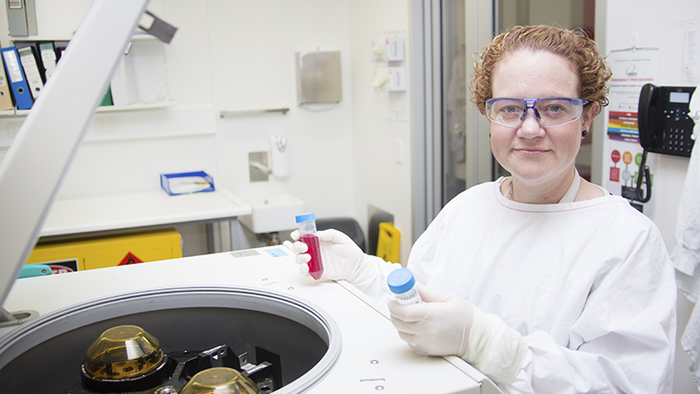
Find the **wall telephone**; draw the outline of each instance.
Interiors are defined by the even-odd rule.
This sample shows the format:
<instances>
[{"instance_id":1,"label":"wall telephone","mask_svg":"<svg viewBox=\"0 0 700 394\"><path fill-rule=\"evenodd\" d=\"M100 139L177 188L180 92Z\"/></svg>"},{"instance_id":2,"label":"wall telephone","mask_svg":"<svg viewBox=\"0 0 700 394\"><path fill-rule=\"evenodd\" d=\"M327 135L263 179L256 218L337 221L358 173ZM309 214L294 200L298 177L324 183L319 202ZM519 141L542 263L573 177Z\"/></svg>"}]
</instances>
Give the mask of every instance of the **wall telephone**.
<instances>
[{"instance_id":1,"label":"wall telephone","mask_svg":"<svg viewBox=\"0 0 700 394\"><path fill-rule=\"evenodd\" d=\"M680 87L658 86L651 84L645 84L641 90L638 107L638 124L640 143L645 151L686 157L690 157L693 145L692 135L694 124L693 120L688 116L690 99L696 87Z\"/></svg>"},{"instance_id":2,"label":"wall telephone","mask_svg":"<svg viewBox=\"0 0 700 394\"><path fill-rule=\"evenodd\" d=\"M646 164L647 153L651 152L686 157L690 157L694 143L691 137L695 124L688 114L690 99L695 90L695 87L681 87L659 86L651 84L645 84L640 93L638 108L638 126L640 143L644 150L639 168L639 172L634 199L643 202L648 202L651 197L651 182L649 168ZM641 189L643 182L646 186L646 193L643 194Z\"/></svg>"}]
</instances>

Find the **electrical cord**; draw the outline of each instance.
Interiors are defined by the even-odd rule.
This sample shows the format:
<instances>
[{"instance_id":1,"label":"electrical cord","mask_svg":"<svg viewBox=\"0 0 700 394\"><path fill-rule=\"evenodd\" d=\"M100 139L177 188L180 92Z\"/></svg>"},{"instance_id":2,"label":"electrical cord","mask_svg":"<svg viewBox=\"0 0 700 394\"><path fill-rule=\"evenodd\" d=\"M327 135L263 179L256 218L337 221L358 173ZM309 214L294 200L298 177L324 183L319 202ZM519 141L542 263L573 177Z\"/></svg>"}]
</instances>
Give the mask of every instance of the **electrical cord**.
<instances>
[{"instance_id":1,"label":"electrical cord","mask_svg":"<svg viewBox=\"0 0 700 394\"><path fill-rule=\"evenodd\" d=\"M643 152L641 162L639 166L639 173L637 178L636 191L636 199L640 202L645 203L649 201L652 195L651 188L651 178L650 173L649 166L646 165L647 157L647 153L646 148ZM643 195L641 189L643 177L646 184L645 192Z\"/></svg>"}]
</instances>

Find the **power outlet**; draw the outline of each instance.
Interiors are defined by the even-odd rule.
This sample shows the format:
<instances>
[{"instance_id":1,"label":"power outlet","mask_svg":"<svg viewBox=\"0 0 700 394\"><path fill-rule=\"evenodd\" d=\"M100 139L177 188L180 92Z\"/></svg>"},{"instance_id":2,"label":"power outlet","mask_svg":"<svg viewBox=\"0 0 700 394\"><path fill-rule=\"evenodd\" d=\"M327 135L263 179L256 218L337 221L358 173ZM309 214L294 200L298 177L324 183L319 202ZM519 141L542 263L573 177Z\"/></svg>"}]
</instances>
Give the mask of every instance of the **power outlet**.
<instances>
[{"instance_id":1,"label":"power outlet","mask_svg":"<svg viewBox=\"0 0 700 394\"><path fill-rule=\"evenodd\" d=\"M403 164L404 162L404 154L403 141L399 140L396 140L394 147L394 155L395 161L399 164Z\"/></svg>"}]
</instances>

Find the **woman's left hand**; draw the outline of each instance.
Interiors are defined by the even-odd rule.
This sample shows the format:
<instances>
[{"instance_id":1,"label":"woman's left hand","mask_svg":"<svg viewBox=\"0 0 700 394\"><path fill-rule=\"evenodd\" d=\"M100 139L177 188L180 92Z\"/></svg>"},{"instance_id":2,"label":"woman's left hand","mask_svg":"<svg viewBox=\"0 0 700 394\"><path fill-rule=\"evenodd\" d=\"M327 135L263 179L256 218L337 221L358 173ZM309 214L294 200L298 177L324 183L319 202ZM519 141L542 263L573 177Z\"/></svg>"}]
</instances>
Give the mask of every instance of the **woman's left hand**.
<instances>
[{"instance_id":1,"label":"woman's left hand","mask_svg":"<svg viewBox=\"0 0 700 394\"><path fill-rule=\"evenodd\" d=\"M469 333L473 320L475 306L459 296L428 288L418 283L417 288L424 302L419 304L403 305L393 302L388 303L392 323L399 332L399 336L405 341L416 351L423 354L437 356L454 355L462 357L467 353Z\"/></svg>"},{"instance_id":2,"label":"woman's left hand","mask_svg":"<svg viewBox=\"0 0 700 394\"><path fill-rule=\"evenodd\" d=\"M521 334L506 325L504 321L497 316L482 312L471 303L456 295L429 288L417 283L417 288L424 302L419 304L401 305L395 302L388 303L392 323L399 332L399 336L416 351L423 354L437 356L456 355L468 362L498 384L507 384L513 381L520 370L528 350L527 341Z\"/></svg>"}]
</instances>

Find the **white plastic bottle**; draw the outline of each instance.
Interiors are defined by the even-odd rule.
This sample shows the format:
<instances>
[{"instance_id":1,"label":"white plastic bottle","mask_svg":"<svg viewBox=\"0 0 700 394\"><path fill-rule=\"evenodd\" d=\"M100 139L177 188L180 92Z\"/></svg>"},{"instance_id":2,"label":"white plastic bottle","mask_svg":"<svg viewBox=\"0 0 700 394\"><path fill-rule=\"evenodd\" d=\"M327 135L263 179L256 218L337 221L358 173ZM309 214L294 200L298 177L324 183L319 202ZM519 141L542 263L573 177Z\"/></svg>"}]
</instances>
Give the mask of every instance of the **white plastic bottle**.
<instances>
[{"instance_id":1,"label":"white plastic bottle","mask_svg":"<svg viewBox=\"0 0 700 394\"><path fill-rule=\"evenodd\" d=\"M387 283L390 290L394 295L395 300L399 303L404 305L421 303L422 300L418 291L415 287L415 279L411 271L406 268L399 268L390 273L387 279Z\"/></svg>"}]
</instances>

